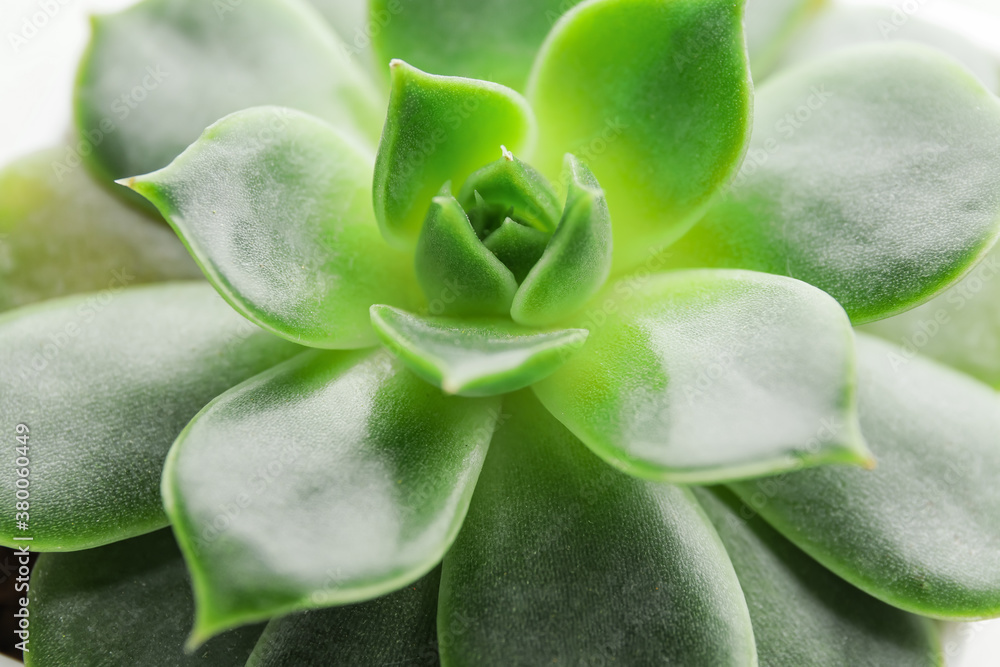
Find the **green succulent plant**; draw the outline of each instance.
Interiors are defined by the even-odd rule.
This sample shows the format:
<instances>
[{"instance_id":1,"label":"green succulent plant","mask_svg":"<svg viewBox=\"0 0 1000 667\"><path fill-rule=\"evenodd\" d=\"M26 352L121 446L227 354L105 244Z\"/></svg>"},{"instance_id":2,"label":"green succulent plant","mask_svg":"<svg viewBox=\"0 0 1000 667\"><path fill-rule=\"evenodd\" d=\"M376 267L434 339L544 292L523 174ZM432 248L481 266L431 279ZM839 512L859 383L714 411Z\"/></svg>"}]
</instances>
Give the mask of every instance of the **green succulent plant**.
<instances>
[{"instance_id":1,"label":"green succulent plant","mask_svg":"<svg viewBox=\"0 0 1000 667\"><path fill-rule=\"evenodd\" d=\"M738 0L415 1L316 4L339 22L331 32L315 8L294 0L145 0L121 13L97 18L76 85L76 140L0 172L0 309L0 405L13 464L0 467L0 544L44 553L32 575L23 637L27 665L732 665L937 665L944 655L934 620L1000 617L1000 333L995 242L1000 234L1000 106L982 72L1000 73L995 61L962 43L984 66L973 72L937 48L899 43L852 46L840 19L807 1L752 0L747 18ZM804 24L830 38L795 41Z\"/></svg>"}]
</instances>

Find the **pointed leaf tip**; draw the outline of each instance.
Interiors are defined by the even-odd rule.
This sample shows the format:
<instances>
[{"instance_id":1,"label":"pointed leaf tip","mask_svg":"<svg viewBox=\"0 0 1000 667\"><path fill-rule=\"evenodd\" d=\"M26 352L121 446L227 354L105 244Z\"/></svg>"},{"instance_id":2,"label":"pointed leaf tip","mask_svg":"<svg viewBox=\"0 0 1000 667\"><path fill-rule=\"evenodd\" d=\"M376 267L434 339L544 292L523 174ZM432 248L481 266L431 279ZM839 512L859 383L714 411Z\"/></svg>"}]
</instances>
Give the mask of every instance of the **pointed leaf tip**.
<instances>
[{"instance_id":1,"label":"pointed leaf tip","mask_svg":"<svg viewBox=\"0 0 1000 667\"><path fill-rule=\"evenodd\" d=\"M534 116L527 102L515 91L491 82L429 74L401 61L394 61L390 100L377 158L373 184L373 205L383 236L396 247L409 248L416 242L430 203L443 182L452 180L458 188L476 170L495 159L496 146L503 145L519 150L533 144L535 134Z\"/></svg>"},{"instance_id":2,"label":"pointed leaf tip","mask_svg":"<svg viewBox=\"0 0 1000 667\"><path fill-rule=\"evenodd\" d=\"M569 329L542 331L519 326L505 319L480 319L433 317L423 317L390 307L375 305L371 310L373 325L389 350L420 376L449 394L484 396L504 394L530 386L554 372L585 344L589 332L583 329Z\"/></svg>"}]
</instances>

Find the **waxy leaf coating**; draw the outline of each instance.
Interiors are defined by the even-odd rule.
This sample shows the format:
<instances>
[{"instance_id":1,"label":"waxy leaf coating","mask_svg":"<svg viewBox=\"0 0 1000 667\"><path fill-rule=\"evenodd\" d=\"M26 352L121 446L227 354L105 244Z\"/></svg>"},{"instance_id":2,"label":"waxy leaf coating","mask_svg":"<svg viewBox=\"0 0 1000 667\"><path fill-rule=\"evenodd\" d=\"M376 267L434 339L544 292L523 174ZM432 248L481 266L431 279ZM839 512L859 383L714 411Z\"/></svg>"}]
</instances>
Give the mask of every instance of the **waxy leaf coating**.
<instances>
[{"instance_id":1,"label":"waxy leaf coating","mask_svg":"<svg viewBox=\"0 0 1000 667\"><path fill-rule=\"evenodd\" d=\"M239 316L205 283L200 281L124 289L116 286L100 293L69 297L9 312L0 319L0 418L6 431L14 435L16 425L24 423L30 431L21 444L27 464L0 468L0 544L18 546L15 536L30 535L34 551L87 549L163 528L168 523L159 494L160 476L169 447L191 418L218 394L298 353L301 348L264 332ZM28 470L31 519L15 515L21 468ZM17 520L25 519L27 530L18 528Z\"/></svg>"},{"instance_id":2,"label":"waxy leaf coating","mask_svg":"<svg viewBox=\"0 0 1000 667\"><path fill-rule=\"evenodd\" d=\"M791 279L749 272L704 270L665 273L614 283L570 323L592 330L586 346L559 370L533 388L548 409L595 452L615 466L638 476L684 483L716 482L823 463L871 463L858 431L854 391L854 359L852 333L846 315L831 297L808 285Z\"/></svg>"},{"instance_id":3,"label":"waxy leaf coating","mask_svg":"<svg viewBox=\"0 0 1000 667\"><path fill-rule=\"evenodd\" d=\"M1000 571L997 567L1000 539L1000 400L991 388L948 368L922 358L905 359L898 348L871 337L859 336L859 402L862 431L879 463L873 472L832 466L739 484L734 487L744 501L793 542L835 573L865 591L893 605L926 616L956 620L992 617L1000 614Z\"/></svg>"},{"instance_id":4,"label":"waxy leaf coating","mask_svg":"<svg viewBox=\"0 0 1000 667\"><path fill-rule=\"evenodd\" d=\"M533 144L535 128L532 112L526 101L516 92L494 83L464 78L437 76L423 72L400 60L391 63L392 85L388 111L376 162L373 191L375 213L386 241L401 247L411 247L416 240L432 199L448 181L459 189L469 175L494 160L502 144L517 152Z\"/></svg>"},{"instance_id":5,"label":"waxy leaf coating","mask_svg":"<svg viewBox=\"0 0 1000 667\"><path fill-rule=\"evenodd\" d=\"M466 213L456 199L448 193L443 193L433 199L419 237L415 253L416 277L434 314L476 315L508 315L518 285L513 274L479 239Z\"/></svg>"},{"instance_id":6,"label":"waxy leaf coating","mask_svg":"<svg viewBox=\"0 0 1000 667\"><path fill-rule=\"evenodd\" d=\"M362 603L289 615L271 621L266 627L245 667L286 667L294 665L343 665L347 667L375 667L437 664L436 620L440 567L418 581L391 594Z\"/></svg>"},{"instance_id":7,"label":"waxy leaf coating","mask_svg":"<svg viewBox=\"0 0 1000 667\"><path fill-rule=\"evenodd\" d=\"M892 607L855 588L823 567L785 539L728 491L695 488L694 493L714 525L727 550L741 584L751 616L760 665L809 665L815 667L841 667L847 665L896 665L937 667L943 664L937 631L928 620Z\"/></svg>"},{"instance_id":8,"label":"waxy leaf coating","mask_svg":"<svg viewBox=\"0 0 1000 667\"><path fill-rule=\"evenodd\" d=\"M530 270L514 297L511 309L511 318L521 324L531 326L546 326L565 319L581 308L604 284L610 274L612 258L612 224L604 194L591 171L573 155L566 155L563 180L568 185L568 196L562 219L539 260Z\"/></svg>"},{"instance_id":9,"label":"waxy leaf coating","mask_svg":"<svg viewBox=\"0 0 1000 667\"><path fill-rule=\"evenodd\" d=\"M61 667L71 665L169 665L173 667L243 667L262 629L260 625L241 628L214 639L194 652L186 652L183 646L195 612L189 576L173 536L168 529L154 533L95 549L69 554L46 554L39 558L31 577L29 610L30 634L25 660L27 667Z\"/></svg>"},{"instance_id":10,"label":"waxy leaf coating","mask_svg":"<svg viewBox=\"0 0 1000 667\"><path fill-rule=\"evenodd\" d=\"M168 227L119 201L98 184L78 162L73 166L64 162L72 149L65 147L41 151L13 163L0 171L0 311L66 295L168 280L198 279L202 274Z\"/></svg>"},{"instance_id":11,"label":"waxy leaf coating","mask_svg":"<svg viewBox=\"0 0 1000 667\"><path fill-rule=\"evenodd\" d=\"M259 105L282 105L311 113L372 144L378 135L378 123L383 103L374 87L348 58L341 43L307 4L290 0L241 0L237 2L194 0L145 0L119 13L94 18L92 38L77 79L75 107L77 135L89 149L78 151L107 180L144 174L165 166L199 136L206 127L230 113Z\"/></svg>"},{"instance_id":12,"label":"waxy leaf coating","mask_svg":"<svg viewBox=\"0 0 1000 667\"><path fill-rule=\"evenodd\" d=\"M449 393L467 396L486 396L512 392L529 386L553 373L577 350L584 346L588 332L581 329L570 329L546 331L521 327L505 319L460 319L437 317L421 317L387 306L372 306L372 321L385 346L422 378Z\"/></svg>"},{"instance_id":13,"label":"waxy leaf coating","mask_svg":"<svg viewBox=\"0 0 1000 667\"><path fill-rule=\"evenodd\" d=\"M972 376L1000 390L1000 243L991 250L986 258L960 281L932 300L905 313L863 326L861 330L878 336L900 346L899 357L908 360L920 355L935 359Z\"/></svg>"},{"instance_id":14,"label":"waxy leaf coating","mask_svg":"<svg viewBox=\"0 0 1000 667\"><path fill-rule=\"evenodd\" d=\"M768 81L758 92L755 105L755 130L747 159L731 190L684 239L668 250L673 266L709 266L742 268L792 276L819 287L837 298L856 324L883 318L918 305L953 283L986 254L1000 232L1000 102L958 64L942 54L910 43L857 47L802 66Z\"/></svg>"},{"instance_id":15,"label":"waxy leaf coating","mask_svg":"<svg viewBox=\"0 0 1000 667\"><path fill-rule=\"evenodd\" d=\"M469 514L456 543L444 560L438 618L442 664L452 667L511 664L589 664L597 655L611 665L673 664L690 666L757 665L750 620L739 584L720 541L689 490L633 479L603 464L526 392L505 397L504 411L512 417L497 429Z\"/></svg>"},{"instance_id":16,"label":"waxy leaf coating","mask_svg":"<svg viewBox=\"0 0 1000 667\"><path fill-rule=\"evenodd\" d=\"M196 645L223 629L296 611L363 601L396 590L428 573L447 551L465 515L498 416L499 400L446 397L436 388L417 378L385 352L327 352L311 351L220 396L193 420L172 448L163 479L164 502L192 574L197 605L196 622L191 641Z\"/></svg>"},{"instance_id":17,"label":"waxy leaf coating","mask_svg":"<svg viewBox=\"0 0 1000 667\"><path fill-rule=\"evenodd\" d=\"M241 313L264 328L305 346L340 349L370 346L376 342L369 324L368 309L375 302L405 305L412 301L412 274L408 257L388 247L381 238L370 205L371 156L334 128L302 112L276 107L263 107L235 113L208 128L199 140L163 170L124 181L154 204L177 231L214 286Z\"/></svg>"},{"instance_id":18,"label":"waxy leaf coating","mask_svg":"<svg viewBox=\"0 0 1000 667\"><path fill-rule=\"evenodd\" d=\"M714 196L735 175L749 138L752 88L743 36L743 2L738 0L596 0L578 5L560 20L543 46L534 67L528 95L539 121L539 145L533 162L547 176L558 175L566 152L576 155L591 168L606 193L614 226L615 273L631 268L681 236L698 219Z\"/></svg>"}]
</instances>

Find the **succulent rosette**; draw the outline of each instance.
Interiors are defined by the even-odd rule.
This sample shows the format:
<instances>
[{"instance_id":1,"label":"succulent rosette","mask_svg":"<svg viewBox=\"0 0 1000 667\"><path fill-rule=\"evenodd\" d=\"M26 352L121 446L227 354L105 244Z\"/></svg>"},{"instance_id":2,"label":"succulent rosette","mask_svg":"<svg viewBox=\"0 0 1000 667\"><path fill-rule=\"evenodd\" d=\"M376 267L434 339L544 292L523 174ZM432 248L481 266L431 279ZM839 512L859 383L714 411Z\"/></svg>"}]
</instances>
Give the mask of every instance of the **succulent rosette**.
<instances>
[{"instance_id":1,"label":"succulent rosette","mask_svg":"<svg viewBox=\"0 0 1000 667\"><path fill-rule=\"evenodd\" d=\"M1000 232L1000 103L982 69L923 44L883 43L847 47L842 17L825 13L808 24L825 42L800 29L816 3L753 0L748 17L738 0L641 0L322 3L339 35L298 0L148 0L97 20L76 84L76 138L71 145L13 165L0 175L1 211L11 269L0 291L0 374L4 423L23 424L25 465L0 470L2 544L58 553L43 555L32 577L30 665L291 665L432 664L935 665L943 659L934 619L967 620L1000 616L1000 332L993 246ZM935 315L968 291L961 314Z\"/></svg>"}]
</instances>

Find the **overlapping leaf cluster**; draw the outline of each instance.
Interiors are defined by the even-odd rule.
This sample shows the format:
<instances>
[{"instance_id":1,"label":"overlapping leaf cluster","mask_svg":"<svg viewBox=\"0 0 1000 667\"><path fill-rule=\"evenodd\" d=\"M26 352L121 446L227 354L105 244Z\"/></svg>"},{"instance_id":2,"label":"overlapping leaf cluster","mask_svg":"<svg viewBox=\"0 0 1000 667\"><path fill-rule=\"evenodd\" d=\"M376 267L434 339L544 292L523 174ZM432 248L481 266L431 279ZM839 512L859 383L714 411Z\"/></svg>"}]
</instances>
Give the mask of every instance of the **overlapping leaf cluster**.
<instances>
[{"instance_id":1,"label":"overlapping leaf cluster","mask_svg":"<svg viewBox=\"0 0 1000 667\"><path fill-rule=\"evenodd\" d=\"M642 0L319 3L341 37L299 0L146 0L122 13L97 19L76 89L77 142L11 166L0 175L0 308L0 415L31 428L31 545L46 554L31 579L34 639L28 665L579 664L941 664L935 620L1000 616L1000 333L995 242L1000 232L1000 106L996 62L944 31L906 24L912 44L848 45L876 14L794 0L752 0L748 10L732 0ZM17 473L0 470L0 542L14 545Z\"/></svg>"}]
</instances>

